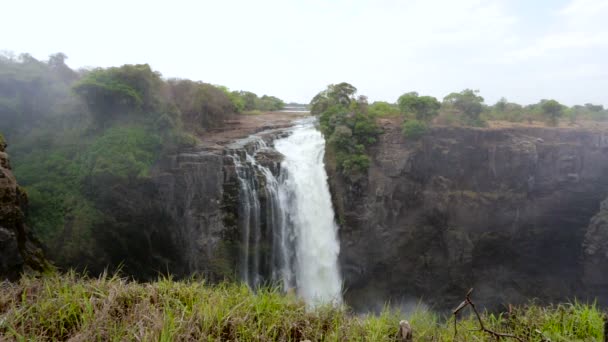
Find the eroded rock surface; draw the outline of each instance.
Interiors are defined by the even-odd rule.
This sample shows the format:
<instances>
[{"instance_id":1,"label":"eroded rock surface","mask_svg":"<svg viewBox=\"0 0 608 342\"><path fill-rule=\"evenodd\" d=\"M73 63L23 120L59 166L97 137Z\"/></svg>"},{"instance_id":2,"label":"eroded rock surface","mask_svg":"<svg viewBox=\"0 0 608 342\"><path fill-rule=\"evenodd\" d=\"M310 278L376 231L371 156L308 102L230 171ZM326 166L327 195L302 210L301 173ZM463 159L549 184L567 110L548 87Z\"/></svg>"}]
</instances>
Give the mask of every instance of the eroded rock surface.
<instances>
[{"instance_id":1,"label":"eroded rock surface","mask_svg":"<svg viewBox=\"0 0 608 342\"><path fill-rule=\"evenodd\" d=\"M30 233L25 223L25 213L27 209L27 195L18 185L16 180L12 173L7 153L5 151L6 145L1 135L0 138L0 281L5 279L12 280L18 279L21 273L25 271L42 271L48 266L40 248L38 243Z\"/></svg>"},{"instance_id":2,"label":"eroded rock surface","mask_svg":"<svg viewBox=\"0 0 608 342\"><path fill-rule=\"evenodd\" d=\"M597 289L608 286L608 239L606 210L594 217L608 193L608 133L573 129L529 128L480 129L464 128L435 128L419 141L406 140L396 125L386 125L384 133L370 153L373 158L367 177L352 180L337 173L328 159L330 184L338 217L341 222L341 264L347 289L346 300L358 309L375 308L388 300L397 303L419 299L441 309L457 305L470 287L475 287L477 301L488 306L524 302L532 298L564 300L576 296L606 296Z\"/></svg>"}]
</instances>

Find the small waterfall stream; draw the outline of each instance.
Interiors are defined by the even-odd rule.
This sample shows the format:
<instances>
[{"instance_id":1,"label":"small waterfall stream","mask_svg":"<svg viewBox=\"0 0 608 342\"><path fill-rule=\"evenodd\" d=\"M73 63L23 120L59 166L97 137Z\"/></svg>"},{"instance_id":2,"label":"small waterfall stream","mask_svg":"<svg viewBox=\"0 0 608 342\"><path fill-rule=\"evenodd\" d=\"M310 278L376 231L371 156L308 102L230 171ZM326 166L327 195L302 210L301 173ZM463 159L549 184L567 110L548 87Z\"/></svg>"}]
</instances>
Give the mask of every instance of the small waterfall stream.
<instances>
[{"instance_id":1,"label":"small waterfall stream","mask_svg":"<svg viewBox=\"0 0 608 342\"><path fill-rule=\"evenodd\" d=\"M325 144L323 136L314 126L314 121L308 119L300 122L288 137L276 140L273 147L284 156L279 169L273 173L267 165L262 165L256 157L269 148L261 138L253 136L252 151L232 154L239 182L239 227L241 234L240 266L239 273L242 280L254 288L264 284L280 282L285 290L295 289L298 295L311 305L330 302L337 303L341 302L342 283L338 267L339 244L337 236L337 229L323 161Z\"/></svg>"}]
</instances>

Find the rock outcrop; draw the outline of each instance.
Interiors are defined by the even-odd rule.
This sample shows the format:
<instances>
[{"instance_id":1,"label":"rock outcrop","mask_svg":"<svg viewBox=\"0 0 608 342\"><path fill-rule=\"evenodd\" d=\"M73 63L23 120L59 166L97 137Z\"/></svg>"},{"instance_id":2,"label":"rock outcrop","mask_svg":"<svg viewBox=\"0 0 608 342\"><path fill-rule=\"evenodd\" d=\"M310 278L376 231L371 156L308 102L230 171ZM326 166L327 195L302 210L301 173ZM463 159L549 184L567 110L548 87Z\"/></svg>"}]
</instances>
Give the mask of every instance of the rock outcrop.
<instances>
[{"instance_id":1,"label":"rock outcrop","mask_svg":"<svg viewBox=\"0 0 608 342\"><path fill-rule=\"evenodd\" d=\"M236 280L241 236L238 225L239 186L234 161L229 153L253 153L255 140L245 138L221 147L208 148L203 146L166 157L155 169L152 179L158 195L159 208L168 219L165 239L177 251L169 270L173 274L179 276L202 275L210 281L229 280ZM278 174L282 155L271 148L257 154L258 162ZM256 134L269 145L274 140L288 133L286 129L272 129ZM260 199L264 208L264 197ZM260 187L265 186L260 179Z\"/></svg>"},{"instance_id":2,"label":"rock outcrop","mask_svg":"<svg viewBox=\"0 0 608 342\"><path fill-rule=\"evenodd\" d=\"M24 190L19 187L11 169L7 153L5 152L6 144L0 134L0 279L17 280L21 273L31 271L43 271L49 267L45 259L37 241L30 233L25 223L25 214L27 210L27 196Z\"/></svg>"},{"instance_id":3,"label":"rock outcrop","mask_svg":"<svg viewBox=\"0 0 608 342\"><path fill-rule=\"evenodd\" d=\"M601 203L599 212L592 218L585 235L583 246L583 283L590 293L601 298L608 298L608 198Z\"/></svg>"},{"instance_id":4,"label":"rock outcrop","mask_svg":"<svg viewBox=\"0 0 608 342\"><path fill-rule=\"evenodd\" d=\"M372 309L388 300L394 303L420 299L440 309L456 305L470 287L475 287L479 303L489 307L502 304L526 302L530 299L553 300L584 296L608 298L596 289L608 286L608 241L606 208L587 227L608 193L608 133L596 131L529 127L494 129L454 128L434 128L418 142L406 139L395 125L387 124L378 142L371 150L372 164L366 177L352 180L338 173L328 159L329 179L338 218L341 223L341 265L347 290L346 301L357 309Z\"/></svg>"}]
</instances>

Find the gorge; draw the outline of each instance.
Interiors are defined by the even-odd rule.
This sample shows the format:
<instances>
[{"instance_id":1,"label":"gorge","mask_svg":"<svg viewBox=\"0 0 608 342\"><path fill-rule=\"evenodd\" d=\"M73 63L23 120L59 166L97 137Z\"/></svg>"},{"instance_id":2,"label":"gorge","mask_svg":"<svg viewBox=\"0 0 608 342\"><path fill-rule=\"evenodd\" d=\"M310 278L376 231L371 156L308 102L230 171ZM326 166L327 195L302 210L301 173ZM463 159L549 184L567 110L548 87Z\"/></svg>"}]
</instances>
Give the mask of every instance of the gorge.
<instances>
[{"instance_id":1,"label":"gorge","mask_svg":"<svg viewBox=\"0 0 608 342\"><path fill-rule=\"evenodd\" d=\"M605 269L608 248L606 206L599 206L608 193L608 134L602 130L517 127L491 129L437 127L421 140L407 140L391 120L382 120L379 141L371 148L372 162L366 177L348 177L337 171L332 154L324 155L325 141L310 119L257 127L249 137L225 139L170 155L158 162L148 183L140 186L149 194L148 207L161 221L147 228L147 241L142 239L128 260L145 266L146 260L158 260L164 268L179 278L198 273L210 280L239 279L254 287L279 283L286 290L292 289L310 302L319 297L327 301L339 301L343 291L345 302L359 311L379 310L388 300L395 305L420 300L438 309L451 307L469 287L476 287L481 306L498 307L505 303L521 303L533 298L549 301L574 297L607 300ZM145 201L131 193L129 201Z\"/></svg>"}]
</instances>

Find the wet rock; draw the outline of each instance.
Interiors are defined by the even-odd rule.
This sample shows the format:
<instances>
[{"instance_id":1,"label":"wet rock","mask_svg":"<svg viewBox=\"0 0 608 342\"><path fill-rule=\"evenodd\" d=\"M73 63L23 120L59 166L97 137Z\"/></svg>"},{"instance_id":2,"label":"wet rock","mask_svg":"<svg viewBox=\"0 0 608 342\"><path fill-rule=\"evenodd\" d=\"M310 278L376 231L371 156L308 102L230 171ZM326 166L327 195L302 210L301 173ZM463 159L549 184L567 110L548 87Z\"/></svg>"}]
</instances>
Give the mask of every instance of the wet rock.
<instances>
[{"instance_id":1,"label":"wet rock","mask_svg":"<svg viewBox=\"0 0 608 342\"><path fill-rule=\"evenodd\" d=\"M5 151L6 145L0 135L0 279L17 280L21 273L29 271L41 272L50 267L44 258L39 243L31 234L25 223L25 213L27 209L27 195L18 185L12 173L8 157Z\"/></svg>"}]
</instances>

